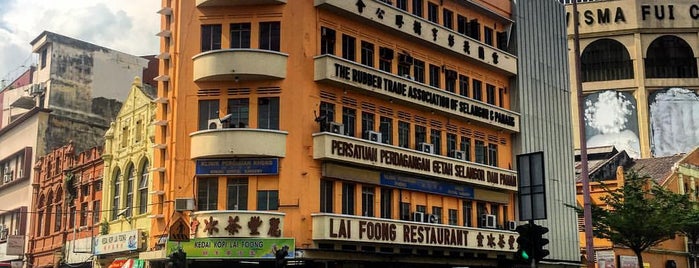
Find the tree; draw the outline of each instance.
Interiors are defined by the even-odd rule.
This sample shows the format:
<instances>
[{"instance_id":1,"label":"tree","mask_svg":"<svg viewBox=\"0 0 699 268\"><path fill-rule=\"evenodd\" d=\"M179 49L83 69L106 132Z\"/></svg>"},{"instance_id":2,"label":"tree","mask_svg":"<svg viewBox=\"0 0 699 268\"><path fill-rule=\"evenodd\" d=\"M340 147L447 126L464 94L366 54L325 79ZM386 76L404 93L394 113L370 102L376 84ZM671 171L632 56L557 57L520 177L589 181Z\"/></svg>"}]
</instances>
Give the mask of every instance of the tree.
<instances>
[{"instance_id":1,"label":"tree","mask_svg":"<svg viewBox=\"0 0 699 268\"><path fill-rule=\"evenodd\" d=\"M594 237L610 240L614 244L626 246L634 252L638 259L639 268L643 268L642 252L666 240L672 239L681 229L684 225L684 214L690 203L687 195L677 194L662 187L651 179L640 177L634 170L625 174L624 185L613 190L607 189L607 195L600 199L606 206L592 206L592 221Z\"/></svg>"},{"instance_id":2,"label":"tree","mask_svg":"<svg viewBox=\"0 0 699 268\"><path fill-rule=\"evenodd\" d=\"M696 206L689 206L685 209L687 210L684 214L683 221L683 225L680 230L681 233L685 235L688 241L691 245L690 251L690 255L692 259L696 259L698 254L699 234L699 210Z\"/></svg>"}]
</instances>

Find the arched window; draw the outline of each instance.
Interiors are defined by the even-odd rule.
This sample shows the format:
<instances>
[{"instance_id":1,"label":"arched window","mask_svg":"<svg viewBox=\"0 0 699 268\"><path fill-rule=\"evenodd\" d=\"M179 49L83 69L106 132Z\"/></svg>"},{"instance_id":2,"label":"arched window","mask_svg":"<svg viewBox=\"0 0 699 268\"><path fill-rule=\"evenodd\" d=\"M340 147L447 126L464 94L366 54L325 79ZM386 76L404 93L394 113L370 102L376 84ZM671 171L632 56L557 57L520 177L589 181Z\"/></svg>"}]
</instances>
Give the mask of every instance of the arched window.
<instances>
[{"instance_id":1,"label":"arched window","mask_svg":"<svg viewBox=\"0 0 699 268\"><path fill-rule=\"evenodd\" d=\"M682 39L676 36L666 35L658 38L651 43L646 54L645 65L646 78L697 78L697 63L690 46Z\"/></svg>"},{"instance_id":2,"label":"arched window","mask_svg":"<svg viewBox=\"0 0 699 268\"><path fill-rule=\"evenodd\" d=\"M44 235L47 236L50 234L51 219L52 207L53 195L50 191L46 200L45 218L46 225L45 223L44 227Z\"/></svg>"},{"instance_id":3,"label":"arched window","mask_svg":"<svg viewBox=\"0 0 699 268\"><path fill-rule=\"evenodd\" d=\"M62 226L62 209L63 199L62 190L59 188L57 192L56 197L54 203L56 204L55 207L54 228L54 232L57 232L61 230Z\"/></svg>"},{"instance_id":4,"label":"arched window","mask_svg":"<svg viewBox=\"0 0 699 268\"><path fill-rule=\"evenodd\" d=\"M120 183L121 177L121 173L119 169L120 168L116 168L113 179L113 202L114 202L112 206L111 217L112 220L116 220L118 217L117 213L118 214L120 206L120 199L121 181Z\"/></svg>"},{"instance_id":5,"label":"arched window","mask_svg":"<svg viewBox=\"0 0 699 268\"><path fill-rule=\"evenodd\" d=\"M143 214L147 212L148 200L148 194L149 174L150 166L148 160L145 160L140 170L139 177L139 185L138 189L139 195L139 214Z\"/></svg>"},{"instance_id":6,"label":"arched window","mask_svg":"<svg viewBox=\"0 0 699 268\"><path fill-rule=\"evenodd\" d=\"M617 80L626 79L630 79L634 77L632 61L627 50L622 44L615 40L609 39L599 39L588 45L581 54L581 76L583 82Z\"/></svg>"},{"instance_id":7,"label":"arched window","mask_svg":"<svg viewBox=\"0 0 699 268\"><path fill-rule=\"evenodd\" d=\"M125 215L127 218L132 216L132 214L134 206L134 188L135 174L136 174L133 163L130 163L127 168L126 171L125 175L128 179L126 183L126 202L125 207L127 210Z\"/></svg>"},{"instance_id":8,"label":"arched window","mask_svg":"<svg viewBox=\"0 0 699 268\"><path fill-rule=\"evenodd\" d=\"M37 236L40 237L42 232L42 224L45 224L44 219L45 207L45 198L42 194L39 198L38 204L37 206L38 210L37 215L38 217L36 233ZM4 227L9 228L9 225Z\"/></svg>"}]
</instances>

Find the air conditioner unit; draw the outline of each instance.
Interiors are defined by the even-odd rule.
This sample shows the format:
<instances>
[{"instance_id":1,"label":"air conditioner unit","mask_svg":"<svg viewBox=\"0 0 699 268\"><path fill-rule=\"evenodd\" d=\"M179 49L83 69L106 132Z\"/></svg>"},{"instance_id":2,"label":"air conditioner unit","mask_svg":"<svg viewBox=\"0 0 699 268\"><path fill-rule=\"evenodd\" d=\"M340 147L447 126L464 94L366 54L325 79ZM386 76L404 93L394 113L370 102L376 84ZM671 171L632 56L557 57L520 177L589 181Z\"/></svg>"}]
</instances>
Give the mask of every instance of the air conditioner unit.
<instances>
[{"instance_id":1,"label":"air conditioner unit","mask_svg":"<svg viewBox=\"0 0 699 268\"><path fill-rule=\"evenodd\" d=\"M11 174L5 174L4 173L3 178L4 183L9 183L12 179L12 178Z\"/></svg>"},{"instance_id":2,"label":"air conditioner unit","mask_svg":"<svg viewBox=\"0 0 699 268\"><path fill-rule=\"evenodd\" d=\"M516 229L517 225L515 221L507 221L507 227L506 225L507 230L514 231Z\"/></svg>"},{"instance_id":3,"label":"air conditioner unit","mask_svg":"<svg viewBox=\"0 0 699 268\"><path fill-rule=\"evenodd\" d=\"M466 160L467 159L466 156L467 156L465 151L461 151L457 150L458 151L454 151L454 158L462 160Z\"/></svg>"},{"instance_id":4,"label":"air conditioner unit","mask_svg":"<svg viewBox=\"0 0 699 268\"><path fill-rule=\"evenodd\" d=\"M421 212L414 212L413 215L413 221L416 222L425 222L426 220L426 218L425 213Z\"/></svg>"},{"instance_id":5,"label":"air conditioner unit","mask_svg":"<svg viewBox=\"0 0 699 268\"><path fill-rule=\"evenodd\" d=\"M418 148L417 149L422 152L433 154L434 154L434 148L433 144L422 142L418 144Z\"/></svg>"},{"instance_id":6,"label":"air conditioner unit","mask_svg":"<svg viewBox=\"0 0 699 268\"><path fill-rule=\"evenodd\" d=\"M496 228L497 226L497 220L495 215L488 214L484 214L482 215L481 216L481 224L483 228Z\"/></svg>"},{"instance_id":7,"label":"air conditioner unit","mask_svg":"<svg viewBox=\"0 0 699 268\"><path fill-rule=\"evenodd\" d=\"M367 137L370 141L377 142L381 142L382 134L383 133L372 131L368 130L370 131L367 131Z\"/></svg>"},{"instance_id":8,"label":"air conditioner unit","mask_svg":"<svg viewBox=\"0 0 699 268\"><path fill-rule=\"evenodd\" d=\"M194 209L194 199L190 198L176 198L175 201L175 210L178 211L193 211Z\"/></svg>"},{"instance_id":9,"label":"air conditioner unit","mask_svg":"<svg viewBox=\"0 0 699 268\"><path fill-rule=\"evenodd\" d=\"M439 215L434 214L430 214L428 217L428 221L429 223L433 223L437 224L441 222L441 220L439 216Z\"/></svg>"},{"instance_id":10,"label":"air conditioner unit","mask_svg":"<svg viewBox=\"0 0 699 268\"><path fill-rule=\"evenodd\" d=\"M335 122L330 122L329 125L329 131L332 133L340 134L344 134L345 133L344 128L344 124L339 123Z\"/></svg>"},{"instance_id":11,"label":"air conditioner unit","mask_svg":"<svg viewBox=\"0 0 699 268\"><path fill-rule=\"evenodd\" d=\"M404 65L412 65L413 63L413 57L409 56L411 55L399 54L399 64Z\"/></svg>"},{"instance_id":12,"label":"air conditioner unit","mask_svg":"<svg viewBox=\"0 0 699 268\"><path fill-rule=\"evenodd\" d=\"M218 119L209 119L208 122L208 129L222 129L222 124L220 120Z\"/></svg>"},{"instance_id":13,"label":"air conditioner unit","mask_svg":"<svg viewBox=\"0 0 699 268\"><path fill-rule=\"evenodd\" d=\"M43 87L39 84L34 84L29 88L28 92L31 96L35 96L40 95L44 93L44 91Z\"/></svg>"}]
</instances>

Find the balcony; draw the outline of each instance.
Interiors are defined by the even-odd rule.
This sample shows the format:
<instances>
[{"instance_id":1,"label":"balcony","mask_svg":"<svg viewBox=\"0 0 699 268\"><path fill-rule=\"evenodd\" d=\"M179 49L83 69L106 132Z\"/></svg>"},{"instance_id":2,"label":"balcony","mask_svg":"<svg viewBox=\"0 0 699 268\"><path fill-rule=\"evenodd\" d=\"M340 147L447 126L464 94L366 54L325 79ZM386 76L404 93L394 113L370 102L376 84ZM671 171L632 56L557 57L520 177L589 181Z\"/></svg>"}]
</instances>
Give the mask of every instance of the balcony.
<instances>
[{"instance_id":1,"label":"balcony","mask_svg":"<svg viewBox=\"0 0 699 268\"><path fill-rule=\"evenodd\" d=\"M284 131L260 129L236 128L223 128L225 129L202 130L190 134L191 140L190 159L225 157L284 157L286 150L286 138L288 133Z\"/></svg>"},{"instance_id":2,"label":"balcony","mask_svg":"<svg viewBox=\"0 0 699 268\"><path fill-rule=\"evenodd\" d=\"M340 87L356 90L360 93L370 95L413 106L419 109L431 111L437 111L475 123L481 124L510 132L520 132L519 114L503 108L477 101L446 91L416 82L412 80L377 70L330 55L323 55L315 58L315 72L314 76L315 81L327 82Z\"/></svg>"},{"instance_id":3,"label":"balcony","mask_svg":"<svg viewBox=\"0 0 699 268\"><path fill-rule=\"evenodd\" d=\"M191 218L191 231L195 238L203 238L214 237L221 238L230 237L243 238L247 237L258 238L280 238L283 234L285 213L262 211L234 210L203 211L193 212ZM207 223L211 226L215 228L207 228Z\"/></svg>"},{"instance_id":4,"label":"balcony","mask_svg":"<svg viewBox=\"0 0 699 268\"><path fill-rule=\"evenodd\" d=\"M275 51L252 49L223 49L204 52L193 57L193 78L195 82L210 81L242 81L253 80L276 79L282 79L286 77L287 61L289 55Z\"/></svg>"},{"instance_id":5,"label":"balcony","mask_svg":"<svg viewBox=\"0 0 699 268\"><path fill-rule=\"evenodd\" d=\"M280 4L285 4L288 0L196 0L196 7L215 7L230 6L253 5L257 5Z\"/></svg>"},{"instance_id":6,"label":"balcony","mask_svg":"<svg viewBox=\"0 0 699 268\"><path fill-rule=\"evenodd\" d=\"M517 191L517 177L515 171L474 163L438 155L370 141L327 132L313 134L313 157L317 160L327 160L347 163L361 167L396 173L410 174L425 178L433 178L470 185L475 185L498 190Z\"/></svg>"},{"instance_id":7,"label":"balcony","mask_svg":"<svg viewBox=\"0 0 699 268\"><path fill-rule=\"evenodd\" d=\"M346 215L328 214L313 214L313 229L312 236L314 241L329 241L359 243L367 243L384 246L417 246L436 247L494 252L513 252L517 251L517 245L508 241L516 241L518 234L511 231L466 227L450 225L425 223Z\"/></svg>"},{"instance_id":8,"label":"balcony","mask_svg":"<svg viewBox=\"0 0 699 268\"><path fill-rule=\"evenodd\" d=\"M315 5L346 16L350 15L359 18L363 18L362 22L370 23L376 26L391 30L422 41L426 44L460 55L475 62L482 63L494 70L511 75L517 75L517 58L513 55L445 27L404 11L377 1L363 1L364 7L360 8L356 1L338 0L315 0Z\"/></svg>"}]
</instances>

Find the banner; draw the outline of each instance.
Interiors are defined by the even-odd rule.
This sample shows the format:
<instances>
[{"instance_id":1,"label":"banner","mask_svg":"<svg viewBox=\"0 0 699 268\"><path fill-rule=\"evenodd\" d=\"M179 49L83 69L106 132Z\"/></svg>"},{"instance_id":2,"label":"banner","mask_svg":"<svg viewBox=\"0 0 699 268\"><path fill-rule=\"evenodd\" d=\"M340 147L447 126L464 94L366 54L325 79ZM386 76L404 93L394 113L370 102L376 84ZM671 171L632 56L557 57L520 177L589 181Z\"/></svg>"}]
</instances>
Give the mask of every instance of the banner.
<instances>
[{"instance_id":1,"label":"banner","mask_svg":"<svg viewBox=\"0 0 699 268\"><path fill-rule=\"evenodd\" d=\"M176 242L168 241L166 254L169 255L176 251L180 246L186 254L187 259L220 259L224 258L249 259L273 259L277 250L281 250L284 246L288 247L288 254L286 258L293 258L295 249L295 239L291 238L194 238L187 242Z\"/></svg>"}]
</instances>

